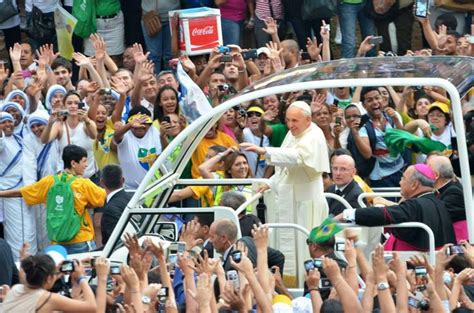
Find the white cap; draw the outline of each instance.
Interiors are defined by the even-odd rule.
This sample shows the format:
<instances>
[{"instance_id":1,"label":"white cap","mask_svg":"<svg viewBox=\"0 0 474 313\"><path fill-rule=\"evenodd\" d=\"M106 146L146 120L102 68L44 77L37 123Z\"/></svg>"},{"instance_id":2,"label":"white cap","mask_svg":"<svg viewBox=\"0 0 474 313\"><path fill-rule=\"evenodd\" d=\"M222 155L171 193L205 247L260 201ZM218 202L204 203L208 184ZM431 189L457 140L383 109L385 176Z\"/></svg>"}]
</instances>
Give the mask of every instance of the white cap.
<instances>
[{"instance_id":1,"label":"white cap","mask_svg":"<svg viewBox=\"0 0 474 313\"><path fill-rule=\"evenodd\" d=\"M270 50L266 47L260 47L262 48L258 48L257 51L257 56L258 56L262 53L266 54L268 58L270 55Z\"/></svg>"},{"instance_id":2,"label":"white cap","mask_svg":"<svg viewBox=\"0 0 474 313\"><path fill-rule=\"evenodd\" d=\"M306 102L302 101L295 101L288 107L290 108L295 107L300 109L308 115L311 116L312 112L311 113L311 108Z\"/></svg>"}]
</instances>

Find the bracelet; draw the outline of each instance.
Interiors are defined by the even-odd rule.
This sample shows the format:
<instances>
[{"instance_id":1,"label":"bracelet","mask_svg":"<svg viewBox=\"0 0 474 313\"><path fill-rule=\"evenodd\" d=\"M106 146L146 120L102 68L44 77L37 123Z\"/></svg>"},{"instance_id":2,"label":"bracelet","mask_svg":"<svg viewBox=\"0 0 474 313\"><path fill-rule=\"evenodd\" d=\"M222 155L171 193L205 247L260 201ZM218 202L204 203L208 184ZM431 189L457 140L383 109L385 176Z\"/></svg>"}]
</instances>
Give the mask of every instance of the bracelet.
<instances>
[{"instance_id":1,"label":"bracelet","mask_svg":"<svg viewBox=\"0 0 474 313\"><path fill-rule=\"evenodd\" d=\"M85 276L80 276L76 281L78 285L80 284L82 280L87 280L89 279Z\"/></svg>"},{"instance_id":2,"label":"bracelet","mask_svg":"<svg viewBox=\"0 0 474 313\"><path fill-rule=\"evenodd\" d=\"M312 288L307 291L310 293L312 292L310 291L314 291L319 292L319 288Z\"/></svg>"}]
</instances>

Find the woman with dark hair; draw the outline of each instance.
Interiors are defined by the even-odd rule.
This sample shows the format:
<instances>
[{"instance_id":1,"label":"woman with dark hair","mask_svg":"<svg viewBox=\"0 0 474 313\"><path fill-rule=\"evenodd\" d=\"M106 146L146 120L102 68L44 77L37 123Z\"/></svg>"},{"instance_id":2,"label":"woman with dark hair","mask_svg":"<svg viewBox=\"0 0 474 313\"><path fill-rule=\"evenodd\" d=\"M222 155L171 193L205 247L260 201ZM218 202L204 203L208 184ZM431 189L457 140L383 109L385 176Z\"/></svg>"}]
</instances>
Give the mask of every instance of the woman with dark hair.
<instances>
[{"instance_id":1,"label":"woman with dark hair","mask_svg":"<svg viewBox=\"0 0 474 313\"><path fill-rule=\"evenodd\" d=\"M90 178L96 174L98 170L95 160L93 150L93 145L97 135L97 130L96 123L88 117L86 109L80 95L74 91L69 91L64 97L63 101L66 111L53 111L49 119L47 126L43 132L41 140L45 144L57 139L59 144L59 148L62 152L65 146L72 144L82 147L87 151L88 166L84 174L84 178Z\"/></svg>"},{"instance_id":2,"label":"woman with dark hair","mask_svg":"<svg viewBox=\"0 0 474 313\"><path fill-rule=\"evenodd\" d=\"M71 279L79 286L82 296L82 300L68 298L57 293L49 292L61 274L57 269L53 260L48 254L37 254L39 255L29 256L21 261L21 273L24 277L24 284L16 284L8 293L3 304L3 310L6 312L37 312L41 313L46 312L60 311L83 312L96 312L97 308L96 300L92 290L88 284L88 280L84 275L84 269L80 262L74 261L74 271L70 274Z\"/></svg>"},{"instance_id":3,"label":"woman with dark hair","mask_svg":"<svg viewBox=\"0 0 474 313\"><path fill-rule=\"evenodd\" d=\"M165 115L172 114L179 114L178 95L177 91L171 86L165 85L159 89L154 107L153 116L154 119L161 123Z\"/></svg>"},{"instance_id":4,"label":"woman with dark hair","mask_svg":"<svg viewBox=\"0 0 474 313\"><path fill-rule=\"evenodd\" d=\"M329 153L330 153L335 149L341 148L341 144L339 139L340 133L341 135L342 129L341 122L334 124L334 127L332 127L332 114L329 105L323 104L320 108L313 111L312 114L312 119L315 124L323 131L327 144Z\"/></svg>"}]
</instances>

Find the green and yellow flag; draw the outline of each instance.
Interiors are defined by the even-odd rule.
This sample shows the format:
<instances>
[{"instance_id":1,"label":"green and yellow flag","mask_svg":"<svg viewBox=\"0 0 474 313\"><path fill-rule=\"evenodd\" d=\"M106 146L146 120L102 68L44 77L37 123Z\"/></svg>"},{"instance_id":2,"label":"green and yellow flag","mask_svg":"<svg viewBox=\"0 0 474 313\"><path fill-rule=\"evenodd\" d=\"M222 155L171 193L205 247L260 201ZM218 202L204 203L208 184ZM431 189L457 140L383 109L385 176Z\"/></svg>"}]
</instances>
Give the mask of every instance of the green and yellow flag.
<instances>
[{"instance_id":1,"label":"green and yellow flag","mask_svg":"<svg viewBox=\"0 0 474 313\"><path fill-rule=\"evenodd\" d=\"M315 243L319 243L323 242L327 240L342 230L343 229L339 226L338 226L336 221L334 220L333 215L329 215L323 222L322 224L317 227L313 228L310 233L308 239L308 241Z\"/></svg>"}]
</instances>

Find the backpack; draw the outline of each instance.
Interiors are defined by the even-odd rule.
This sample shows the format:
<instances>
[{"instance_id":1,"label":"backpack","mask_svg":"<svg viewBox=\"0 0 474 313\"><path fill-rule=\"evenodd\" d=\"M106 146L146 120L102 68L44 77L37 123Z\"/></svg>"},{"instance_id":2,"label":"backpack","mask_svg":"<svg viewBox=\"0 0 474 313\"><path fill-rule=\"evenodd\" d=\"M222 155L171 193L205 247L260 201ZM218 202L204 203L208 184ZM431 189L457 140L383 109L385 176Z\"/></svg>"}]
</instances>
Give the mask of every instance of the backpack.
<instances>
[{"instance_id":1,"label":"backpack","mask_svg":"<svg viewBox=\"0 0 474 313\"><path fill-rule=\"evenodd\" d=\"M47 226L47 231L49 240L57 242L65 242L73 239L80 230L82 219L77 213L74 206L74 194L71 185L71 183L77 178L73 176L68 181L68 175L64 174L57 175L54 175L54 183L47 193L47 199L46 204L47 216L46 220Z\"/></svg>"},{"instance_id":2,"label":"backpack","mask_svg":"<svg viewBox=\"0 0 474 313\"><path fill-rule=\"evenodd\" d=\"M375 166L376 158L372 155L368 160L364 158L357 148L355 141L351 133L349 133L348 139L347 148L351 153L354 160L357 171L357 173L360 177L364 179L368 178L374 167ZM372 151L374 151L376 143L376 138L375 131L371 123L367 122L363 127L365 127L367 132L370 144Z\"/></svg>"}]
</instances>

